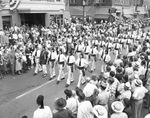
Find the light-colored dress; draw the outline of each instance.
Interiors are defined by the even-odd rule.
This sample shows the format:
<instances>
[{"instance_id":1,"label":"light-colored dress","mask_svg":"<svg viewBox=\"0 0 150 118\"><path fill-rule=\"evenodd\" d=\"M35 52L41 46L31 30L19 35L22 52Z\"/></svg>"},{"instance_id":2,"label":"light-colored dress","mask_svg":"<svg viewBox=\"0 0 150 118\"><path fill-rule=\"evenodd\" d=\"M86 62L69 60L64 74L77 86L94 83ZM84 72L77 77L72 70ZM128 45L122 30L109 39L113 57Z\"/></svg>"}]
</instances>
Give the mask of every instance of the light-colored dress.
<instances>
[{"instance_id":1,"label":"light-colored dress","mask_svg":"<svg viewBox=\"0 0 150 118\"><path fill-rule=\"evenodd\" d=\"M19 53L15 53L16 61L16 71L20 71L22 68L22 64Z\"/></svg>"}]
</instances>

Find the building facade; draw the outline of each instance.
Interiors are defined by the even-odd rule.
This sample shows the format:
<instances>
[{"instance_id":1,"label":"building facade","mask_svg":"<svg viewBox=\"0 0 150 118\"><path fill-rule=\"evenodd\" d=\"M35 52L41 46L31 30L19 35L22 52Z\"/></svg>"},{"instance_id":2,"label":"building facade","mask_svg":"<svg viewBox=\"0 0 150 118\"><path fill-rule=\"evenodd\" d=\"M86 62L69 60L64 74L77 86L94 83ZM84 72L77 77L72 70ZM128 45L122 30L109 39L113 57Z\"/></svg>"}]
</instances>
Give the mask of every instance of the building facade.
<instances>
[{"instance_id":1,"label":"building facade","mask_svg":"<svg viewBox=\"0 0 150 118\"><path fill-rule=\"evenodd\" d=\"M126 17L131 19L138 10L138 14L146 14L146 11L144 6L143 5L143 0L85 0L86 3L85 8L86 16L89 17L89 16L96 20L99 19L107 19L111 16L118 17L122 15L122 14ZM83 15L83 0L70 0L70 12L71 16L78 16L82 17ZM115 8L115 12L114 10Z\"/></svg>"},{"instance_id":2,"label":"building facade","mask_svg":"<svg viewBox=\"0 0 150 118\"><path fill-rule=\"evenodd\" d=\"M3 28L12 26L17 25L19 25L17 26L27 24L30 26L34 24L35 25L49 26L52 21L54 21L61 25L63 23L63 19L65 18L69 18L70 16L69 9L69 5L67 2L67 0L13 0L16 2L12 3L8 1L10 0L2 0L6 2L1 2L0 13L0 27Z\"/></svg>"}]
</instances>

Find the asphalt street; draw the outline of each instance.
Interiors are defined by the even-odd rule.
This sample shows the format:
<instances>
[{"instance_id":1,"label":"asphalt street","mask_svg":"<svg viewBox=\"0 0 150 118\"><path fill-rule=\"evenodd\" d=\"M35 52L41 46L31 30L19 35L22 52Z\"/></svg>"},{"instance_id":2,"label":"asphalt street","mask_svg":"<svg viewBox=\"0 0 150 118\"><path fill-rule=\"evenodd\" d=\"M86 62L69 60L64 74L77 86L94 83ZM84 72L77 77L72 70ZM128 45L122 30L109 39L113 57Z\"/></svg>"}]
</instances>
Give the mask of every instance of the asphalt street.
<instances>
[{"instance_id":1,"label":"asphalt street","mask_svg":"<svg viewBox=\"0 0 150 118\"><path fill-rule=\"evenodd\" d=\"M59 85L56 85L56 78L55 78L51 81L49 81L49 75L45 78L42 77L42 72L37 75L38 76L33 76L34 70L34 68L26 73L21 75L17 75L14 77L10 75L6 75L3 79L0 80L0 118L20 118L24 115L26 115L30 118L34 117L33 116L33 112L37 109L36 100L37 96L41 94L44 95L45 99L45 105L51 106L50 107L52 111L54 108L54 102L56 98L61 97L65 97L63 92L66 88L65 88L67 76L67 71L65 68L66 78L66 79L61 81ZM96 70L92 73L86 72L86 75L90 77L94 74L99 75L100 71L99 67L101 66L99 61L97 61L96 64ZM72 89L75 89L76 86L78 81L78 75L79 77L78 71L75 71L74 75L75 81L67 88ZM144 118L145 114L147 114L147 110L145 109L144 108L142 114L141 118ZM58 69L56 66L56 75L58 75ZM111 53L111 58L114 59L114 57ZM122 52L125 53L125 51Z\"/></svg>"}]
</instances>

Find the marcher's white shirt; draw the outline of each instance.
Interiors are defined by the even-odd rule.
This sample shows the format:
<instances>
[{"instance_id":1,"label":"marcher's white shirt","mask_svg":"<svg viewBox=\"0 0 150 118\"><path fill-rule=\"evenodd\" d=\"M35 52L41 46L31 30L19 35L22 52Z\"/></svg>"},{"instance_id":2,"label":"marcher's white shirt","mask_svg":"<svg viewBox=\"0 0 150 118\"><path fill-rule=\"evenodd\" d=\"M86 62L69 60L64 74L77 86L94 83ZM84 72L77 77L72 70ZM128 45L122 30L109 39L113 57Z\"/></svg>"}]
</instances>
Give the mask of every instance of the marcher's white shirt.
<instances>
[{"instance_id":1,"label":"marcher's white shirt","mask_svg":"<svg viewBox=\"0 0 150 118\"><path fill-rule=\"evenodd\" d=\"M34 118L52 118L52 113L50 107L46 106L44 106L44 109L39 109L39 108L34 112L33 117Z\"/></svg>"},{"instance_id":2,"label":"marcher's white shirt","mask_svg":"<svg viewBox=\"0 0 150 118\"><path fill-rule=\"evenodd\" d=\"M91 97L89 96L93 95L95 89L97 89L96 85L89 83L87 83L83 90L83 94L84 93L86 97Z\"/></svg>"},{"instance_id":3,"label":"marcher's white shirt","mask_svg":"<svg viewBox=\"0 0 150 118\"><path fill-rule=\"evenodd\" d=\"M79 104L77 116L77 118L94 118L93 112L93 108L91 102L89 101L84 101L80 103Z\"/></svg>"},{"instance_id":4,"label":"marcher's white shirt","mask_svg":"<svg viewBox=\"0 0 150 118\"><path fill-rule=\"evenodd\" d=\"M68 98L66 102L67 102L66 108L67 108L71 111L72 111L73 114L77 114L77 110L79 102L75 97L70 97L72 98Z\"/></svg>"}]
</instances>

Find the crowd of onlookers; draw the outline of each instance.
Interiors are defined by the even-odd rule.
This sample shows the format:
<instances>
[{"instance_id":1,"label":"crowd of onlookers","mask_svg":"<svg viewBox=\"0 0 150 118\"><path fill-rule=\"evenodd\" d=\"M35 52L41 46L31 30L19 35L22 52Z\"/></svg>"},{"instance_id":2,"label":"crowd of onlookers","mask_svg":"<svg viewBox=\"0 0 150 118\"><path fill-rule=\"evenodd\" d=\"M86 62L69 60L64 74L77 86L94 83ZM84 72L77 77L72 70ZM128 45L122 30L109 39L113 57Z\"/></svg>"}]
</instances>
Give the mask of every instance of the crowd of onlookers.
<instances>
[{"instance_id":1,"label":"crowd of onlookers","mask_svg":"<svg viewBox=\"0 0 150 118\"><path fill-rule=\"evenodd\" d=\"M11 28L6 31L8 35L9 42L3 43L0 49L0 77L2 78L4 74L10 73L11 71L12 75L19 74L26 72L32 68L38 63L34 61L35 56L33 53L38 45L38 49L41 50L46 47L47 48L55 48L56 53L58 51L57 48L61 48L65 49L65 56L68 56L68 50L75 50L74 53L78 53L83 56L78 58L86 58L86 44L88 44L90 49L89 50L88 57L86 61L92 60L92 64L93 68L92 73L95 69L95 62L99 60L103 67L96 67L101 68L100 71L99 76L95 75L91 77L86 77L83 69L80 74L86 79L85 85L82 90L79 86L74 90L66 89L64 92L67 98L58 98L55 102L55 109L52 111L49 106L44 106L44 96L40 95L37 97L36 102L38 106L37 110L33 113L33 118L141 118L141 114L143 107L149 107L150 74L149 66L150 56L150 31L144 31L141 27L141 22L135 23L130 22L122 23L116 23L102 22L98 25L94 24L82 24L78 22L72 23L67 22L64 27L59 27L55 24L47 28L34 26L30 28L26 26L18 27L16 26ZM80 53L76 51L76 50L79 45L84 46ZM114 61L111 56L112 51L115 55ZM88 66L86 66L84 71L88 70ZM82 64L76 64L81 67ZM70 48L68 47L70 43ZM27 116L22 117L27 118ZM148 116L144 117L148 118Z\"/></svg>"}]
</instances>

